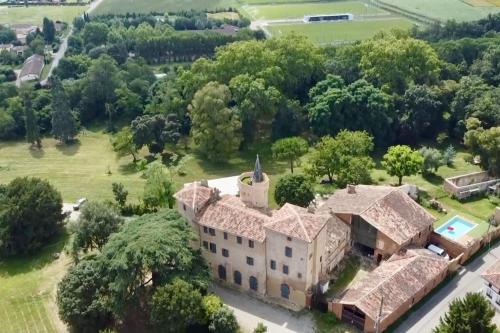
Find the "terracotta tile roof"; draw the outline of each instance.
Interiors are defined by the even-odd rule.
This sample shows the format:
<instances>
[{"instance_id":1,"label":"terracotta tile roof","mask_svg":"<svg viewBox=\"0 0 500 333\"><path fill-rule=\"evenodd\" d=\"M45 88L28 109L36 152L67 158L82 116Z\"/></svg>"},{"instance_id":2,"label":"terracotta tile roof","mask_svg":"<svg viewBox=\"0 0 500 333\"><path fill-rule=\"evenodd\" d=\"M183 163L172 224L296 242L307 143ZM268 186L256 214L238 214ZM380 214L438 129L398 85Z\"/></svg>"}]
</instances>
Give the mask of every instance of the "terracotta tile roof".
<instances>
[{"instance_id":1,"label":"terracotta tile roof","mask_svg":"<svg viewBox=\"0 0 500 333\"><path fill-rule=\"evenodd\" d=\"M209 187L203 186L198 182L193 183L185 184L183 189L174 194L175 199L181 202L197 212L205 206L209 201L215 190Z\"/></svg>"},{"instance_id":2,"label":"terracotta tile roof","mask_svg":"<svg viewBox=\"0 0 500 333\"><path fill-rule=\"evenodd\" d=\"M382 186L358 185L355 188L355 193L348 193L346 189L340 190L334 193L318 210L320 212L347 213L361 216L366 221L397 243L401 245L408 241L418 233L427 229L435 220L435 218L406 194L397 188Z\"/></svg>"},{"instance_id":3,"label":"terracotta tile roof","mask_svg":"<svg viewBox=\"0 0 500 333\"><path fill-rule=\"evenodd\" d=\"M431 281L447 270L448 264L447 260L425 249L412 249L401 255L394 255L374 270L352 286L340 299L334 301L343 304L354 305L361 310L368 316L375 320L378 316L382 295L384 300L382 311L382 320L387 316L398 310L404 303L411 299Z\"/></svg>"},{"instance_id":4,"label":"terracotta tile roof","mask_svg":"<svg viewBox=\"0 0 500 333\"><path fill-rule=\"evenodd\" d=\"M21 78L28 75L35 75L39 78L44 67L44 57L40 55L34 54L25 60L21 71L19 75L20 79Z\"/></svg>"},{"instance_id":5,"label":"terracotta tile roof","mask_svg":"<svg viewBox=\"0 0 500 333\"><path fill-rule=\"evenodd\" d=\"M488 282L490 283L498 289L500 289L500 260L497 260L494 264L489 267L481 276Z\"/></svg>"},{"instance_id":6,"label":"terracotta tile roof","mask_svg":"<svg viewBox=\"0 0 500 333\"><path fill-rule=\"evenodd\" d=\"M328 224L328 236L330 240L339 241L346 239L346 234L349 234L350 230L349 226L336 216L333 216L333 218L332 222Z\"/></svg>"},{"instance_id":7,"label":"terracotta tile roof","mask_svg":"<svg viewBox=\"0 0 500 333\"><path fill-rule=\"evenodd\" d=\"M266 228L286 235L298 239L308 242L312 242L331 217L329 214L315 214L309 213L307 209L287 203L282 207L273 213L271 221L265 225Z\"/></svg>"},{"instance_id":8,"label":"terracotta tile roof","mask_svg":"<svg viewBox=\"0 0 500 333\"><path fill-rule=\"evenodd\" d=\"M265 241L265 235L264 224L270 221L270 217L261 211L245 206L238 196L225 195L218 200L205 207L197 216L197 222L201 225L224 231L260 242Z\"/></svg>"}]
</instances>

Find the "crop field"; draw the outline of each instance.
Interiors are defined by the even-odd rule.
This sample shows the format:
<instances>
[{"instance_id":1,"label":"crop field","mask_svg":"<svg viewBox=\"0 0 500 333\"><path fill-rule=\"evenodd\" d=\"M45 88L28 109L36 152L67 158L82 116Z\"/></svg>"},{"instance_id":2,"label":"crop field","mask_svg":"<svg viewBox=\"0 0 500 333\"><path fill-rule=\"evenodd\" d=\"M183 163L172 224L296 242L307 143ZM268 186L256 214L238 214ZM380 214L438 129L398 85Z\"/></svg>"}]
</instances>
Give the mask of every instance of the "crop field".
<instances>
[{"instance_id":1,"label":"crop field","mask_svg":"<svg viewBox=\"0 0 500 333\"><path fill-rule=\"evenodd\" d=\"M174 11L194 9L197 10L202 10L220 8L234 7L237 3L233 0L104 0L96 9L93 13L97 15L109 13L116 14L124 14L128 12L144 13L148 13L153 11L158 12Z\"/></svg>"},{"instance_id":2,"label":"crop field","mask_svg":"<svg viewBox=\"0 0 500 333\"><path fill-rule=\"evenodd\" d=\"M392 19L367 20L327 23L297 24L271 25L266 28L274 37L292 32L308 36L313 41L320 44L324 44L339 41L350 41L366 39L371 37L381 31L390 31L394 29L409 29L414 24L410 21L402 18L396 18Z\"/></svg>"},{"instance_id":3,"label":"crop field","mask_svg":"<svg viewBox=\"0 0 500 333\"><path fill-rule=\"evenodd\" d=\"M88 6L40 6L22 7L20 6L16 7L0 6L0 24L27 23L41 25L44 17L47 17L53 20L57 20L71 23L74 18L84 13Z\"/></svg>"},{"instance_id":4,"label":"crop field","mask_svg":"<svg viewBox=\"0 0 500 333\"><path fill-rule=\"evenodd\" d=\"M491 14L500 12L500 7L496 7L493 2L489 7L484 5L484 1L471 0L477 3L479 5L473 5L457 0L385 0L381 0L383 3L400 8L401 10L413 13L435 19L445 21L445 20L454 19L458 21L466 21L479 19Z\"/></svg>"},{"instance_id":5,"label":"crop field","mask_svg":"<svg viewBox=\"0 0 500 333\"><path fill-rule=\"evenodd\" d=\"M339 1L337 2L328 2L310 3L269 5L253 6L246 6L242 8L254 19L260 20L291 19L301 18L305 15L340 13L351 13L355 15L365 15L382 14L387 12L373 6L369 6L359 1Z\"/></svg>"}]
</instances>

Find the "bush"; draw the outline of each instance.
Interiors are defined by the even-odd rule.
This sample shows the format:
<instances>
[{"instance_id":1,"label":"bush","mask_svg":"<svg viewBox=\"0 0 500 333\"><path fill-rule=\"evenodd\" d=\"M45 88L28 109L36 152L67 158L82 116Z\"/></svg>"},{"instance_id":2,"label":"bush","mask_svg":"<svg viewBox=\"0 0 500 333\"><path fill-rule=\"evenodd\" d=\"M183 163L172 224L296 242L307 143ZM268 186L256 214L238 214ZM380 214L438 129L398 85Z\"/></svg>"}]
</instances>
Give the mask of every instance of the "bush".
<instances>
[{"instance_id":1,"label":"bush","mask_svg":"<svg viewBox=\"0 0 500 333\"><path fill-rule=\"evenodd\" d=\"M64 217L62 213L62 199L60 193L54 189L51 184L44 180L26 177L15 179L5 187L4 192L0 197L0 207L2 207L0 218L0 252L6 255L10 255L28 253L32 253L46 244L52 238L60 232Z\"/></svg>"},{"instance_id":2,"label":"bush","mask_svg":"<svg viewBox=\"0 0 500 333\"><path fill-rule=\"evenodd\" d=\"M312 185L306 177L302 175L286 175L279 179L277 183L274 196L277 203L281 206L288 203L304 207L307 207L314 198L314 194Z\"/></svg>"}]
</instances>

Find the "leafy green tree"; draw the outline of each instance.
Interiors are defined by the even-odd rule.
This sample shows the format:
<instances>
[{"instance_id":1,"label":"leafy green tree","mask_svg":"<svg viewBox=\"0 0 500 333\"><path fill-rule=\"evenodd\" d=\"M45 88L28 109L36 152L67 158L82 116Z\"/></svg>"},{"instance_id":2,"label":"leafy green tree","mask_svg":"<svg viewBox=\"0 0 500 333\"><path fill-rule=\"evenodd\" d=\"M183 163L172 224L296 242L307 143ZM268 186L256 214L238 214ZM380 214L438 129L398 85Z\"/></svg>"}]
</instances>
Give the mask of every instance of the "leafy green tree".
<instances>
[{"instance_id":1,"label":"leafy green tree","mask_svg":"<svg viewBox=\"0 0 500 333\"><path fill-rule=\"evenodd\" d=\"M140 95L134 92L127 87L120 87L115 90L116 98L116 106L120 114L130 118L134 118L140 115L143 111L143 102Z\"/></svg>"},{"instance_id":2,"label":"leafy green tree","mask_svg":"<svg viewBox=\"0 0 500 333\"><path fill-rule=\"evenodd\" d=\"M180 279L176 279L169 284L160 287L155 291L151 301L151 321L157 330L163 332L186 332L191 325L202 322L204 317L203 298L199 291L195 289L192 285Z\"/></svg>"},{"instance_id":3,"label":"leafy green tree","mask_svg":"<svg viewBox=\"0 0 500 333\"><path fill-rule=\"evenodd\" d=\"M108 26L104 23L98 22L88 22L84 27L82 32L83 40L85 45L90 44L94 44L92 45L99 46L105 44L107 41L109 30Z\"/></svg>"},{"instance_id":4,"label":"leafy green tree","mask_svg":"<svg viewBox=\"0 0 500 333\"><path fill-rule=\"evenodd\" d=\"M103 202L92 201L85 204L81 209L81 213L77 221L72 226L74 237L72 247L73 256L77 259L79 251L87 252L96 249L101 250L108 240L111 234L117 231L123 222L123 218L119 214L114 207L107 203Z\"/></svg>"},{"instance_id":5,"label":"leafy green tree","mask_svg":"<svg viewBox=\"0 0 500 333\"><path fill-rule=\"evenodd\" d=\"M358 184L361 183L368 183L370 180L370 171L375 166L368 154L373 150L373 139L368 133L356 131L352 132L348 131L342 131L334 138L327 136L322 138L316 145L309 159L309 164L306 168L306 172L311 176L316 178L326 175L331 183L336 174L338 184L342 186L348 183Z\"/></svg>"},{"instance_id":6,"label":"leafy green tree","mask_svg":"<svg viewBox=\"0 0 500 333\"><path fill-rule=\"evenodd\" d=\"M465 116L469 117L473 117L480 120L484 128L488 128L500 124L500 87L498 87L489 89L482 94L474 100L469 109L470 112Z\"/></svg>"},{"instance_id":7,"label":"leafy green tree","mask_svg":"<svg viewBox=\"0 0 500 333\"><path fill-rule=\"evenodd\" d=\"M40 131L36 115L35 115L32 104L32 95L27 91L23 91L23 100L25 116L26 141L32 145L36 145L39 150L41 147L41 138Z\"/></svg>"},{"instance_id":8,"label":"leafy green tree","mask_svg":"<svg viewBox=\"0 0 500 333\"><path fill-rule=\"evenodd\" d=\"M81 118L82 122L88 122L99 116L104 116L106 103L114 103L116 99L115 90L122 85L119 70L116 61L108 55L103 55L93 61L89 68L86 76L83 81L83 85L81 93Z\"/></svg>"},{"instance_id":9,"label":"leafy green tree","mask_svg":"<svg viewBox=\"0 0 500 333\"><path fill-rule=\"evenodd\" d=\"M220 297L214 294L209 294L203 297L203 305L205 317L205 322L208 323L210 322L210 318L219 310L219 308L223 306L223 303Z\"/></svg>"},{"instance_id":10,"label":"leafy green tree","mask_svg":"<svg viewBox=\"0 0 500 333\"><path fill-rule=\"evenodd\" d=\"M454 145L449 145L445 150L443 153L443 158L447 166L452 166L454 162L456 156L456 152L454 147L452 146Z\"/></svg>"},{"instance_id":11,"label":"leafy green tree","mask_svg":"<svg viewBox=\"0 0 500 333\"><path fill-rule=\"evenodd\" d=\"M2 254L9 255L31 253L38 250L45 245L56 235L61 231L63 218L62 211L62 199L60 193L47 181L36 178L26 178L17 178L10 182L4 189L3 195L0 196L0 250Z\"/></svg>"},{"instance_id":12,"label":"leafy green tree","mask_svg":"<svg viewBox=\"0 0 500 333\"><path fill-rule=\"evenodd\" d=\"M101 258L104 262L110 284L107 298L113 311L117 316L122 317L127 306L140 300L139 296L145 292L148 287L155 288L170 282L176 278L180 278L190 282L194 287L202 291L207 290L210 279L209 270L199 251L193 250L189 245L194 236L193 232L185 219L181 217L177 211L171 210L166 210L153 214L142 215L131 222L124 224L120 231L112 235L101 251Z\"/></svg>"},{"instance_id":13,"label":"leafy green tree","mask_svg":"<svg viewBox=\"0 0 500 333\"><path fill-rule=\"evenodd\" d=\"M194 97L189 108L192 124L192 136L200 151L211 161L224 161L228 159L230 154L238 148L241 142L241 137L240 133L241 125L241 121L234 109L227 107L231 99L231 94L228 87L214 82L210 82L197 92Z\"/></svg>"},{"instance_id":14,"label":"leafy green tree","mask_svg":"<svg viewBox=\"0 0 500 333\"><path fill-rule=\"evenodd\" d=\"M305 176L301 175L285 175L279 179L276 185L275 193L274 195L276 203L281 206L288 203L304 207L307 207L314 198L314 192L313 187L309 180Z\"/></svg>"},{"instance_id":15,"label":"leafy green tree","mask_svg":"<svg viewBox=\"0 0 500 333\"><path fill-rule=\"evenodd\" d=\"M431 173L432 171L437 172L440 167L446 164L443 154L439 150L435 148L426 147L422 147L419 152L423 158L422 171L424 173Z\"/></svg>"},{"instance_id":16,"label":"leafy green tree","mask_svg":"<svg viewBox=\"0 0 500 333\"><path fill-rule=\"evenodd\" d=\"M423 162L423 158L421 154L417 151L412 150L409 146L403 145L397 145L389 148L387 152L383 157L382 165L383 165L389 175L398 177L398 184L401 185L403 177L417 174L422 168Z\"/></svg>"},{"instance_id":17,"label":"leafy green tree","mask_svg":"<svg viewBox=\"0 0 500 333\"><path fill-rule=\"evenodd\" d=\"M394 115L392 111L392 102L390 96L384 93L364 80L359 80L347 86L339 76L328 75L324 81L320 81L317 85L310 90L309 96L311 100L310 104L307 106L309 118L313 131L320 135L335 135L343 129L352 130L365 130L379 141L387 141L390 137L390 129L394 119Z\"/></svg>"},{"instance_id":18,"label":"leafy green tree","mask_svg":"<svg viewBox=\"0 0 500 333\"><path fill-rule=\"evenodd\" d=\"M242 124L243 136L246 143L252 142L256 131L257 133L263 125L270 123L276 111L276 106L280 98L280 93L275 87L267 87L263 78L256 78L247 74L243 74L235 77L230 81L229 86L233 99L236 103L238 109L242 120Z\"/></svg>"},{"instance_id":19,"label":"leafy green tree","mask_svg":"<svg viewBox=\"0 0 500 333\"><path fill-rule=\"evenodd\" d=\"M124 127L112 137L111 141L113 149L120 157L125 156L132 155L134 164L137 160L138 150L134 142L132 130L128 127Z\"/></svg>"},{"instance_id":20,"label":"leafy green tree","mask_svg":"<svg viewBox=\"0 0 500 333\"><path fill-rule=\"evenodd\" d=\"M78 133L78 126L75 117L70 109L68 98L62 85L60 80L57 77L52 79L51 83L52 87L52 101L51 105L52 111L52 132L55 138L64 143L67 143L73 140Z\"/></svg>"},{"instance_id":21,"label":"leafy green tree","mask_svg":"<svg viewBox=\"0 0 500 333\"><path fill-rule=\"evenodd\" d=\"M422 137L433 138L443 124L443 110L440 98L436 92L428 86L424 85L413 85L405 91L401 101L401 105L397 113L399 124L399 139L407 142L411 142L417 140Z\"/></svg>"},{"instance_id":22,"label":"leafy green tree","mask_svg":"<svg viewBox=\"0 0 500 333\"><path fill-rule=\"evenodd\" d=\"M149 207L157 208L166 207L173 208L175 201L174 196L175 190L173 180L169 170L164 165L157 161L156 161L148 165L146 172L146 182L144 186L144 190L143 199L145 204Z\"/></svg>"},{"instance_id":23,"label":"leafy green tree","mask_svg":"<svg viewBox=\"0 0 500 333\"><path fill-rule=\"evenodd\" d=\"M60 77L61 80L68 79L77 79L82 75L86 73L91 64L92 60L88 56L84 54L79 54L61 58L58 65L54 70L55 74Z\"/></svg>"},{"instance_id":24,"label":"leafy green tree","mask_svg":"<svg viewBox=\"0 0 500 333\"><path fill-rule=\"evenodd\" d=\"M360 67L365 79L373 83L377 86L400 94L413 84L431 84L436 82L439 76L441 63L436 52L427 42L411 38L407 36L380 35L376 37L365 41L360 44L362 54L360 62Z\"/></svg>"},{"instance_id":25,"label":"leafy green tree","mask_svg":"<svg viewBox=\"0 0 500 333\"><path fill-rule=\"evenodd\" d=\"M128 194L128 191L123 187L125 186L121 183L114 183L116 182L112 183L112 189L114 196L115 200L120 207L124 207L126 203Z\"/></svg>"},{"instance_id":26,"label":"leafy green tree","mask_svg":"<svg viewBox=\"0 0 500 333\"><path fill-rule=\"evenodd\" d=\"M44 17L43 22L43 35L45 40L47 44L50 44L54 42L56 31L54 22L46 17Z\"/></svg>"},{"instance_id":27,"label":"leafy green tree","mask_svg":"<svg viewBox=\"0 0 500 333\"><path fill-rule=\"evenodd\" d=\"M31 51L35 54L41 55L42 56L44 55L45 47L45 43L43 38L39 35L37 35L29 44Z\"/></svg>"},{"instance_id":28,"label":"leafy green tree","mask_svg":"<svg viewBox=\"0 0 500 333\"><path fill-rule=\"evenodd\" d=\"M279 160L284 160L290 163L290 168L292 174L293 172L294 162L300 159L303 155L307 153L308 149L308 145L307 141L300 137L291 137L278 140L272 145L271 150L272 148L273 157Z\"/></svg>"},{"instance_id":29,"label":"leafy green tree","mask_svg":"<svg viewBox=\"0 0 500 333\"><path fill-rule=\"evenodd\" d=\"M451 301L448 312L444 316L440 318L439 325L433 329L433 333L492 333L496 331L496 326L492 321L495 315L495 311L486 298L478 293L467 293L464 298L457 298Z\"/></svg>"},{"instance_id":30,"label":"leafy green tree","mask_svg":"<svg viewBox=\"0 0 500 333\"><path fill-rule=\"evenodd\" d=\"M131 128L134 142L137 148L139 149L146 145L148 146L148 150L153 154L162 153L167 143L176 144L180 138L181 124L175 116L166 116L159 114L153 115L144 115L136 118L131 124Z\"/></svg>"},{"instance_id":31,"label":"leafy green tree","mask_svg":"<svg viewBox=\"0 0 500 333\"><path fill-rule=\"evenodd\" d=\"M474 62L470 69L471 73L479 76L483 79L489 84L495 86L500 85L500 48L497 44L495 47L490 47L487 51L483 53L482 57Z\"/></svg>"},{"instance_id":32,"label":"leafy green tree","mask_svg":"<svg viewBox=\"0 0 500 333\"><path fill-rule=\"evenodd\" d=\"M0 139L11 139L15 137L16 123L14 119L10 113L9 113L4 109L0 109Z\"/></svg>"},{"instance_id":33,"label":"leafy green tree","mask_svg":"<svg viewBox=\"0 0 500 333\"><path fill-rule=\"evenodd\" d=\"M263 323L259 322L257 326L254 330L253 333L265 333L267 332L267 328Z\"/></svg>"},{"instance_id":34,"label":"leafy green tree","mask_svg":"<svg viewBox=\"0 0 500 333\"><path fill-rule=\"evenodd\" d=\"M237 321L232 310L230 310L227 306L223 305L212 315L210 319L209 330L210 332L219 333L237 333L239 330L239 326Z\"/></svg>"},{"instance_id":35,"label":"leafy green tree","mask_svg":"<svg viewBox=\"0 0 500 333\"><path fill-rule=\"evenodd\" d=\"M480 164L483 169L488 171L492 176L496 176L500 175L500 126L492 127L488 129L483 129L480 125L479 119L473 118L469 118L467 122L467 131L464 137L464 142L466 146L470 148L473 154L480 156Z\"/></svg>"},{"instance_id":36,"label":"leafy green tree","mask_svg":"<svg viewBox=\"0 0 500 333\"><path fill-rule=\"evenodd\" d=\"M71 327L74 332L83 332L100 331L111 318L112 316L106 305L105 300L102 296L106 294L108 281L105 270L105 266L94 256L90 256L82 259L76 266L70 267L63 279L58 284L56 299L60 318Z\"/></svg>"}]
</instances>

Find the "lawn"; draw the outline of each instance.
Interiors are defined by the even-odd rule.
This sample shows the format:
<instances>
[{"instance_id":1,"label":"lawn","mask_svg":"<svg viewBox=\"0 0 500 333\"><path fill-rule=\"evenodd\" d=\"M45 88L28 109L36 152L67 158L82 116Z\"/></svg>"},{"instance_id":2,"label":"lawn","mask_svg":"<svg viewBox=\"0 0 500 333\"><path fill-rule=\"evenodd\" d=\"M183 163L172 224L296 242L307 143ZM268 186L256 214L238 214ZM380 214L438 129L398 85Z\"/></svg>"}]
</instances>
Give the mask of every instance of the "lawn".
<instances>
[{"instance_id":1,"label":"lawn","mask_svg":"<svg viewBox=\"0 0 500 333\"><path fill-rule=\"evenodd\" d=\"M48 6L14 7L0 6L0 24L28 23L41 26L44 17L47 17L53 20L57 20L71 23L75 17L83 14L87 8L87 6Z\"/></svg>"},{"instance_id":2,"label":"lawn","mask_svg":"<svg viewBox=\"0 0 500 333\"><path fill-rule=\"evenodd\" d=\"M386 13L385 11L358 1L340 1L336 2L324 2L289 4L250 6L244 8L247 13L254 19L262 20L289 19L303 18L304 15L341 13L351 13L357 15L375 14Z\"/></svg>"},{"instance_id":3,"label":"lawn","mask_svg":"<svg viewBox=\"0 0 500 333\"><path fill-rule=\"evenodd\" d=\"M278 36L292 32L292 31L306 36L316 43L323 44L339 41L350 41L367 39L372 37L377 33L381 31L390 31L394 29L408 29L412 27L413 23L406 19L399 18L387 19L359 21L352 21L329 23L296 24L278 25L271 25L266 27L273 36Z\"/></svg>"},{"instance_id":4,"label":"lawn","mask_svg":"<svg viewBox=\"0 0 500 333\"><path fill-rule=\"evenodd\" d=\"M500 12L500 7L475 7L459 0L442 0L438 1L434 0L381 0L381 2L397 7L405 11L428 17L434 19L445 21L450 19L454 19L458 21L467 21L479 19L491 14Z\"/></svg>"},{"instance_id":5,"label":"lawn","mask_svg":"<svg viewBox=\"0 0 500 333\"><path fill-rule=\"evenodd\" d=\"M93 13L97 15L110 13L113 14L124 14L128 12L144 13L157 12L161 12L185 10L193 9L200 10L234 7L236 3L234 0L104 0L96 9Z\"/></svg>"},{"instance_id":6,"label":"lawn","mask_svg":"<svg viewBox=\"0 0 500 333\"><path fill-rule=\"evenodd\" d=\"M67 236L62 236L59 240L48 246L32 257L17 257L0 260L0 320L2 333L9 333L28 332L32 333L39 332L49 333L66 331L64 324L59 320L55 300L56 287L57 283L63 276L68 267L69 261L63 253L57 260L53 254L61 252L67 240Z\"/></svg>"}]
</instances>

